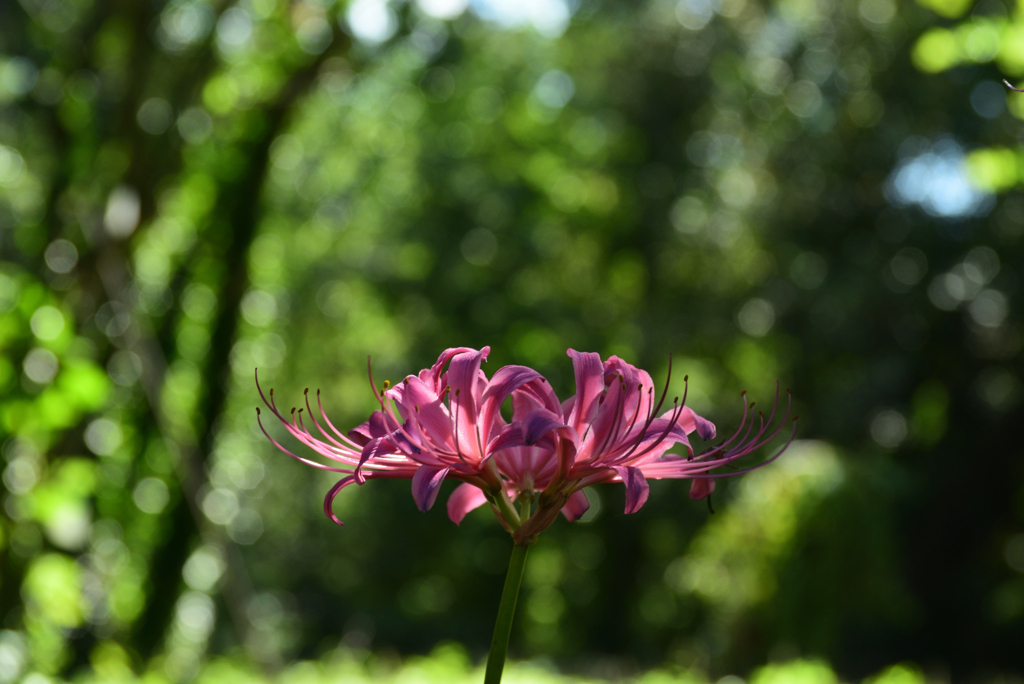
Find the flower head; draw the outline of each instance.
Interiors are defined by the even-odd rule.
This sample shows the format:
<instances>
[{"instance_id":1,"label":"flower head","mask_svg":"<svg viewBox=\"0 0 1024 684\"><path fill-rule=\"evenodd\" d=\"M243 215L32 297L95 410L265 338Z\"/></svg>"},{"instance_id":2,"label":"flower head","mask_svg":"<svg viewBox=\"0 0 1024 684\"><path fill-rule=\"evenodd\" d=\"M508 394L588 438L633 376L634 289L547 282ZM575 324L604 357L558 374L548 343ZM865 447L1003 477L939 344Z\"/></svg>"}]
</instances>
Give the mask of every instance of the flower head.
<instances>
[{"instance_id":1,"label":"flower head","mask_svg":"<svg viewBox=\"0 0 1024 684\"><path fill-rule=\"evenodd\" d=\"M503 525L521 543L529 543L561 513L574 521L590 507L583 489L602 482L622 482L626 488L626 514L639 510L649 497L648 478L691 478L690 497L700 499L712 494L716 477L737 475L776 459L781 452L753 468L723 472L719 469L763 446L778 435L788 418L789 408L773 429L778 397L767 419L762 413L756 432L745 400L741 426L729 439L696 456L688 437L695 432L703 441L716 438L715 426L685 406L685 396L663 412L668 382L659 399L649 374L614 356L602 362L598 354L568 350L575 369L576 394L561 403L545 379L536 371L524 366L504 366L489 379L480 367L490 351L456 347L443 352L433 366L379 392L373 389L381 406L366 422L344 435L327 419L317 393L318 420L306 399L305 411L322 439L309 432L300 409L286 419L275 406L272 390L269 399L260 391L265 403L294 437L338 465L327 465L297 456L267 435L280 450L309 465L346 474L325 497L325 513L340 524L330 508L334 498L345 486L378 477L411 478L414 502L426 512L434 503L445 478L461 482L447 501L448 516L457 524L472 509L488 502ZM501 415L501 405L511 398L511 421ZM667 453L676 443L684 446L684 454ZM521 516L512 504L517 500L523 504Z\"/></svg>"}]
</instances>

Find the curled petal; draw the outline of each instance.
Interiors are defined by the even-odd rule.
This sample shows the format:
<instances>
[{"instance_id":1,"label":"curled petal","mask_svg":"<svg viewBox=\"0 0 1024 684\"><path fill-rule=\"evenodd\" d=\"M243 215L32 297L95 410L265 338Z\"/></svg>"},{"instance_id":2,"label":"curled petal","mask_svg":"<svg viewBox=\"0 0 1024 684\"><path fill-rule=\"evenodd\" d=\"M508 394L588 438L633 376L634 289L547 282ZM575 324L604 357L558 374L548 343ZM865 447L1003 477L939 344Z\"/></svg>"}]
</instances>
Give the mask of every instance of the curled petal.
<instances>
[{"instance_id":1,"label":"curled petal","mask_svg":"<svg viewBox=\"0 0 1024 684\"><path fill-rule=\"evenodd\" d=\"M459 396L457 401L469 417L475 422L478 410L477 403L480 397L477 393L477 381L480 374L481 365L487 358L490 348L485 347L479 351L461 353L454 356L449 364L448 373L448 383L453 393L457 392Z\"/></svg>"},{"instance_id":2,"label":"curled petal","mask_svg":"<svg viewBox=\"0 0 1024 684\"><path fill-rule=\"evenodd\" d=\"M492 413L498 410L502 402L515 390L526 383L543 378L538 372L525 366L509 365L501 368L495 373L482 396L483 410L485 414ZM486 414L483 420L487 420Z\"/></svg>"},{"instance_id":3,"label":"curled petal","mask_svg":"<svg viewBox=\"0 0 1024 684\"><path fill-rule=\"evenodd\" d=\"M713 423L710 421L694 414L694 418L696 422L696 430L701 439L706 440L715 439L717 432Z\"/></svg>"},{"instance_id":4,"label":"curled petal","mask_svg":"<svg viewBox=\"0 0 1024 684\"><path fill-rule=\"evenodd\" d=\"M435 392L440 393L442 388L441 377L444 371L444 366L457 354L467 352L476 353L477 350L465 347L459 347L457 348L450 348L443 351L431 369L425 369L420 372L419 378L425 382L429 382L434 388Z\"/></svg>"},{"instance_id":5,"label":"curled petal","mask_svg":"<svg viewBox=\"0 0 1024 684\"><path fill-rule=\"evenodd\" d=\"M558 417L565 416L557 399L546 380L541 379L524 385L512 393L512 421L522 421L531 411L541 408L545 408Z\"/></svg>"},{"instance_id":6,"label":"curled petal","mask_svg":"<svg viewBox=\"0 0 1024 684\"><path fill-rule=\"evenodd\" d=\"M708 477L693 479L690 490L689 495L691 499L698 500L704 499L712 493L715 489L716 484L715 479Z\"/></svg>"},{"instance_id":7,"label":"curled petal","mask_svg":"<svg viewBox=\"0 0 1024 684\"><path fill-rule=\"evenodd\" d=\"M555 436L551 434L555 430L568 428L554 413L544 409L536 409L528 414L522 421L517 421L503 427L499 434L490 441L487 446L488 453L494 454L513 447L522 447L535 446L547 449L554 449L556 445Z\"/></svg>"},{"instance_id":8,"label":"curled petal","mask_svg":"<svg viewBox=\"0 0 1024 684\"><path fill-rule=\"evenodd\" d=\"M501 404L511 395L513 396L513 420L520 420L522 416L518 415L524 406L529 406L531 411L534 408L545 408L555 413L560 412L557 398L544 378L535 370L522 366L505 366L497 371L484 391L482 398L480 423L483 434L491 435L496 421L503 422L499 413Z\"/></svg>"},{"instance_id":9,"label":"curled petal","mask_svg":"<svg viewBox=\"0 0 1024 684\"><path fill-rule=\"evenodd\" d=\"M462 483L452 493L447 502L447 510L449 518L458 526L464 517L471 511L486 503L486 498L483 492L477 486L467 483Z\"/></svg>"},{"instance_id":10,"label":"curled petal","mask_svg":"<svg viewBox=\"0 0 1024 684\"><path fill-rule=\"evenodd\" d=\"M387 435L389 431L386 425L382 412L378 410L372 413L370 419L349 431L348 436L352 441L361 446L363 446L371 440L377 438Z\"/></svg>"},{"instance_id":11,"label":"curled petal","mask_svg":"<svg viewBox=\"0 0 1024 684\"><path fill-rule=\"evenodd\" d=\"M696 431L699 437L704 440L714 439L716 435L716 429L713 423L698 415L688 407L684 407L681 411L677 420L677 424L688 434Z\"/></svg>"},{"instance_id":12,"label":"curled petal","mask_svg":"<svg viewBox=\"0 0 1024 684\"><path fill-rule=\"evenodd\" d=\"M561 509L561 513L565 516L568 521L573 522L577 520L589 510L590 504L588 499L583 489L573 493Z\"/></svg>"},{"instance_id":13,"label":"curled petal","mask_svg":"<svg viewBox=\"0 0 1024 684\"><path fill-rule=\"evenodd\" d=\"M649 484L640 469L635 467L629 467L617 466L612 469L618 474L626 488L626 497L625 514L636 513L647 501L649 494Z\"/></svg>"},{"instance_id":14,"label":"curled petal","mask_svg":"<svg viewBox=\"0 0 1024 684\"><path fill-rule=\"evenodd\" d=\"M394 453L393 445L387 438L374 438L364 445L355 471L354 476L361 485L366 479L362 472L362 468L365 463L381 455Z\"/></svg>"},{"instance_id":15,"label":"curled petal","mask_svg":"<svg viewBox=\"0 0 1024 684\"><path fill-rule=\"evenodd\" d=\"M424 512L428 511L434 504L438 495L440 487L450 468L441 468L430 466L420 466L412 477L412 494L417 507Z\"/></svg>"},{"instance_id":16,"label":"curled petal","mask_svg":"<svg viewBox=\"0 0 1024 684\"><path fill-rule=\"evenodd\" d=\"M533 445L550 432L557 429L568 427L561 421L557 415L545 409L536 409L528 414L522 422L523 438L526 445Z\"/></svg>"},{"instance_id":17,"label":"curled petal","mask_svg":"<svg viewBox=\"0 0 1024 684\"><path fill-rule=\"evenodd\" d=\"M513 447L525 446L525 442L523 436L522 424L517 422L504 426L499 434L490 441L487 447L488 453L494 454Z\"/></svg>"},{"instance_id":18,"label":"curled petal","mask_svg":"<svg viewBox=\"0 0 1024 684\"><path fill-rule=\"evenodd\" d=\"M328 518L338 525L345 525L334 513L332 508L334 500L342 489L356 481L356 477L352 474L342 479L331 488L325 497L324 502L324 511Z\"/></svg>"}]
</instances>

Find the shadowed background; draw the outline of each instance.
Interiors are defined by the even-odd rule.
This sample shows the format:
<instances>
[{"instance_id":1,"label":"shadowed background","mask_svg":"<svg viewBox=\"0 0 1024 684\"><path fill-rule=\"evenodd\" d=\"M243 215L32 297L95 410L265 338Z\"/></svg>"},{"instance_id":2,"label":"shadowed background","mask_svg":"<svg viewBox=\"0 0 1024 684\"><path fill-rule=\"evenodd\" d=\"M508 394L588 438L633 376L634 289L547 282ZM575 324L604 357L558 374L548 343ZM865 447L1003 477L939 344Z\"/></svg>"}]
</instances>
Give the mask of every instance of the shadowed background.
<instances>
[{"instance_id":1,"label":"shadowed background","mask_svg":"<svg viewBox=\"0 0 1024 684\"><path fill-rule=\"evenodd\" d=\"M564 398L574 391L567 347L623 356L663 383L673 355L672 397L689 373L689 404L730 435L742 411L741 391L769 406L778 381L794 390L800 441L772 467L718 487L715 513L687 498L688 482L657 481L642 512L625 517L622 486L599 486L584 522L555 524L531 551L511 655L584 677L630 677L657 667L658 681L703 681L733 674L763 682L856 680L885 671L880 681L1021 681L1024 634L1024 469L1020 445L1022 313L1024 97L1008 93L998 80L1024 76L1024 10L1011 1L763 0L471 0L241 0L22 0L0 4L0 434L3 458L0 591L0 683L29 678L171 681L271 678L297 660L315 660L333 676L383 681L393 662L456 641L412 668L447 682L484 656L511 543L486 508L454 527L441 506L418 513L405 482L374 481L337 498L341 529L322 516L322 498L335 479L295 463L269 445L256 426L254 368L285 410L317 387L336 426L358 425L375 406L364 363L372 355L377 382L417 372L447 346L493 346L487 373L509 362L535 366Z\"/></svg>"}]
</instances>

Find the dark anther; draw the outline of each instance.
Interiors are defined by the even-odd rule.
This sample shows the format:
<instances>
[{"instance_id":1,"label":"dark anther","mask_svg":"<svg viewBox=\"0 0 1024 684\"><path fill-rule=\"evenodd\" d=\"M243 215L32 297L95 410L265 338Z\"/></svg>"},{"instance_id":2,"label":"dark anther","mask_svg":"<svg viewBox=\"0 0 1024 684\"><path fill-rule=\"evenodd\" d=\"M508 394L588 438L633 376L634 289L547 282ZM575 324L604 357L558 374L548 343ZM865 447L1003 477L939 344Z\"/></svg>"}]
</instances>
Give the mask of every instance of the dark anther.
<instances>
[{"instance_id":1,"label":"dark anther","mask_svg":"<svg viewBox=\"0 0 1024 684\"><path fill-rule=\"evenodd\" d=\"M261 413L260 407L256 407L256 410L258 417Z\"/></svg>"},{"instance_id":2,"label":"dark anther","mask_svg":"<svg viewBox=\"0 0 1024 684\"><path fill-rule=\"evenodd\" d=\"M309 389L308 387L304 389L304 396L308 395Z\"/></svg>"},{"instance_id":3,"label":"dark anther","mask_svg":"<svg viewBox=\"0 0 1024 684\"><path fill-rule=\"evenodd\" d=\"M710 513L714 516L715 512L712 506L711 494L708 494L707 499L706 497L707 503L707 505Z\"/></svg>"}]
</instances>

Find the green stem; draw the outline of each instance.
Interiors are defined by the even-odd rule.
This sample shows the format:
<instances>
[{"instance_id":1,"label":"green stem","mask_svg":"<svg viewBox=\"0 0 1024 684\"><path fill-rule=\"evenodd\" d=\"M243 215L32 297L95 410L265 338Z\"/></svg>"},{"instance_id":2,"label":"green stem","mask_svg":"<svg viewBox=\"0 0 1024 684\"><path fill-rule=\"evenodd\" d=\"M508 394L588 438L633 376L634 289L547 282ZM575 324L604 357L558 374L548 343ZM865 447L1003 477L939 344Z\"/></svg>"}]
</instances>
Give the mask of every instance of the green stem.
<instances>
[{"instance_id":1,"label":"green stem","mask_svg":"<svg viewBox=\"0 0 1024 684\"><path fill-rule=\"evenodd\" d=\"M518 529L521 525L521 521L519 516L514 509L509 503L504 492L499 492L496 498L495 503L507 523L512 530Z\"/></svg>"},{"instance_id":2,"label":"green stem","mask_svg":"<svg viewBox=\"0 0 1024 684\"><path fill-rule=\"evenodd\" d=\"M529 546L523 545L515 545L513 551L500 602L485 674L484 684L499 684L500 682L507 651L513 619Z\"/></svg>"}]
</instances>

